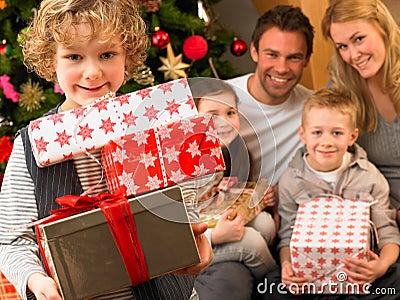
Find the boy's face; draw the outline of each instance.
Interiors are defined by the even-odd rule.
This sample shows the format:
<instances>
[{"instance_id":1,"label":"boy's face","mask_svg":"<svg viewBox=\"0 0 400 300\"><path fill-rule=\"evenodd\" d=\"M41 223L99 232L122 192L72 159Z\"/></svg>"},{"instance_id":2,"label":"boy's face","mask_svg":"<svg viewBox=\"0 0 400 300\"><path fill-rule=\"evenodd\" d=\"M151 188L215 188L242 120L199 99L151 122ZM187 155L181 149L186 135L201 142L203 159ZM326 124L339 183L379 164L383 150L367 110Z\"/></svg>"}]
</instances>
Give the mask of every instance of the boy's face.
<instances>
[{"instance_id":1,"label":"boy's face","mask_svg":"<svg viewBox=\"0 0 400 300\"><path fill-rule=\"evenodd\" d=\"M125 51L119 42L119 38L115 37L109 42L104 42L100 39L85 40L83 36L90 33L90 28L88 24L81 23L72 28L74 36L72 45L68 47L58 44L56 54L56 67L57 81L65 93L66 99L62 107L63 110L67 110L84 105L89 104L111 91L116 92L124 82L125 59L126 59Z\"/></svg>"},{"instance_id":2,"label":"boy's face","mask_svg":"<svg viewBox=\"0 0 400 300\"><path fill-rule=\"evenodd\" d=\"M306 114L305 120L303 125L299 127L299 135L301 140L306 146L308 154L306 157L308 163L314 170L322 172L328 172L337 169L341 166L344 156L349 146L353 145L358 136L358 129L353 129L349 115L345 115L334 109L330 108L312 107Z\"/></svg>"},{"instance_id":3,"label":"boy's face","mask_svg":"<svg viewBox=\"0 0 400 300\"><path fill-rule=\"evenodd\" d=\"M199 102L198 109L199 113L206 114L213 114L218 135L222 143L228 146L238 134L240 127L240 122L239 115L236 108L235 102L235 98L233 94L228 92L224 92L220 94L202 98Z\"/></svg>"}]
</instances>

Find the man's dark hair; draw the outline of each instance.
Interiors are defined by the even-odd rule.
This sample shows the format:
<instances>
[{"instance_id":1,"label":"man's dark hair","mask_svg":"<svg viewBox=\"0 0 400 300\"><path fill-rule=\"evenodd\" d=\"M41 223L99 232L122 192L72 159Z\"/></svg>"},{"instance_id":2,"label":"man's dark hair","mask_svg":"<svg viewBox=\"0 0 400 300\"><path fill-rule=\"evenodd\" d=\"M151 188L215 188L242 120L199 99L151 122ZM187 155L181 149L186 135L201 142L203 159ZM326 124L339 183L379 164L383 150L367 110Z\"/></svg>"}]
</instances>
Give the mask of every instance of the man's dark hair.
<instances>
[{"instance_id":1,"label":"man's dark hair","mask_svg":"<svg viewBox=\"0 0 400 300\"><path fill-rule=\"evenodd\" d=\"M252 41L258 53L259 41L264 32L273 27L278 27L282 31L287 31L291 32L295 31L299 31L303 33L306 40L307 48L307 58L311 55L313 49L314 29L309 20L309 18L304 15L300 8L289 5L279 5L265 12L258 20L252 36Z\"/></svg>"}]
</instances>

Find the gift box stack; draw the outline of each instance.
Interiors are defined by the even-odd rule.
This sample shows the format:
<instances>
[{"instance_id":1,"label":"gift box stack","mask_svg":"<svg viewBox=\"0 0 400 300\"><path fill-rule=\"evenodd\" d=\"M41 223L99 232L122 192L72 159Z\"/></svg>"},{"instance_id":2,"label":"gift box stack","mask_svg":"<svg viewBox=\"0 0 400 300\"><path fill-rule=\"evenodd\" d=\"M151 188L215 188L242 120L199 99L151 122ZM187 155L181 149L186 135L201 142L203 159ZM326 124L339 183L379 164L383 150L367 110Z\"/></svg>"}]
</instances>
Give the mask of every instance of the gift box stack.
<instances>
[{"instance_id":1,"label":"gift box stack","mask_svg":"<svg viewBox=\"0 0 400 300\"><path fill-rule=\"evenodd\" d=\"M338 197L326 197L315 198L309 202L299 205L290 245L290 249L293 268L297 277L304 277L313 283L314 293L336 293L340 294L355 293L363 293L358 286L347 281L347 276L343 269L343 257L354 257L367 260L366 253L369 248L370 234L370 225L369 221L370 203L357 200L342 199Z\"/></svg>"},{"instance_id":2,"label":"gift box stack","mask_svg":"<svg viewBox=\"0 0 400 300\"><path fill-rule=\"evenodd\" d=\"M42 167L57 163L96 149L117 147L104 155L105 168L120 162L119 173L128 174L133 166L137 176L133 176L134 181L127 183L122 175L117 175L108 184L115 193L105 197L94 196L94 202L86 197L68 198L67 206L73 206L56 212L48 219L36 226L38 240L47 270L56 280L65 299L81 299L94 296L129 285L134 285L160 275L198 263L199 256L180 189L175 183L179 181L224 169L222 155L211 118L199 117L186 79L180 79L118 97L110 95L96 101L92 104L69 111L47 116L30 123L28 132L37 164ZM156 173L164 183L149 180L139 183L136 178L155 178ZM126 237L119 228L129 223L127 231L132 235ZM133 249L138 253L132 262L131 255L123 255ZM124 185L130 188L129 192L120 190ZM110 202L109 197L118 199ZM123 156L112 155L119 152ZM129 195L128 200L123 195Z\"/></svg>"}]
</instances>

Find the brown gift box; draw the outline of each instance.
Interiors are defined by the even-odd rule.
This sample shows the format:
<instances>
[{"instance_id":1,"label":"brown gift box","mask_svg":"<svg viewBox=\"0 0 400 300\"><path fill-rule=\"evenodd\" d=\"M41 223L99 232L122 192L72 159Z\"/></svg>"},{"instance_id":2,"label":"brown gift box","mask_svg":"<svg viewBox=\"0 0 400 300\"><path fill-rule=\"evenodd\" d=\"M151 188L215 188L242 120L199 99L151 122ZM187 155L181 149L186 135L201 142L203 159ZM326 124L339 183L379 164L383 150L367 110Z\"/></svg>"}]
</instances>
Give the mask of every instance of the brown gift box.
<instances>
[{"instance_id":1,"label":"brown gift box","mask_svg":"<svg viewBox=\"0 0 400 300\"><path fill-rule=\"evenodd\" d=\"M65 300L75 300L88 298L131 285L130 280L123 261L110 231L104 215L100 209L96 209L46 224L38 225L41 238L40 242L45 253L45 258L49 266L50 274L56 281ZM150 278L153 278L198 263L200 259L185 207L182 201L182 193L179 187L175 186L148 193L128 200L136 224L136 228L147 266Z\"/></svg>"}]
</instances>

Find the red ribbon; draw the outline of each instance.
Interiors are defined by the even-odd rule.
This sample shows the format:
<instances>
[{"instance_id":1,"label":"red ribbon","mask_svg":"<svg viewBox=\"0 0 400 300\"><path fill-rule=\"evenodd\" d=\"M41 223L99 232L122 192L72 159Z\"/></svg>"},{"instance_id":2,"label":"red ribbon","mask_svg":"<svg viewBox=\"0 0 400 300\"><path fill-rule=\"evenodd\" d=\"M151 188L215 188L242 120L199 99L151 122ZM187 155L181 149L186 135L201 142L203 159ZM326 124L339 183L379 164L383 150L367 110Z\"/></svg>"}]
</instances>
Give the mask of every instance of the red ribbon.
<instances>
[{"instance_id":1,"label":"red ribbon","mask_svg":"<svg viewBox=\"0 0 400 300\"><path fill-rule=\"evenodd\" d=\"M112 235L123 260L132 285L133 286L137 285L150 279L144 256L136 229L135 223L128 201L125 197L113 195L106 193L101 193L95 196L87 196L67 195L54 200L63 207L59 209L50 211L52 215L39 224L47 223L61 219L83 212L97 208L101 208L107 222ZM37 230L38 240L40 236L39 230ZM48 269L47 263L46 268Z\"/></svg>"}]
</instances>

